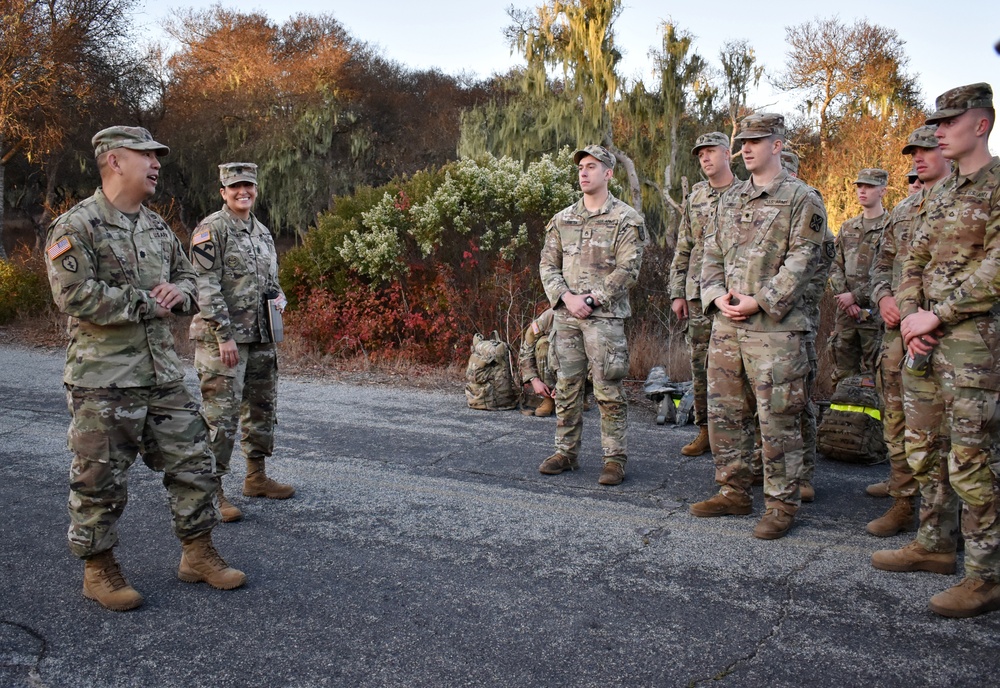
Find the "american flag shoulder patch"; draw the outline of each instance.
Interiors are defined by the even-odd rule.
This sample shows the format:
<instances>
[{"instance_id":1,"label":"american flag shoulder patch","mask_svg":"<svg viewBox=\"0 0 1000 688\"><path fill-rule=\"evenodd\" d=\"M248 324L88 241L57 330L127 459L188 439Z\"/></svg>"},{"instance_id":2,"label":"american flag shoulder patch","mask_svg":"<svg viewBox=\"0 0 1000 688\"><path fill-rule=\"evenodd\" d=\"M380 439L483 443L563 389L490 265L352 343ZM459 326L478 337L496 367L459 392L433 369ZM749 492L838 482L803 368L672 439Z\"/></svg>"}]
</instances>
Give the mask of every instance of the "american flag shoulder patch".
<instances>
[{"instance_id":1,"label":"american flag shoulder patch","mask_svg":"<svg viewBox=\"0 0 1000 688\"><path fill-rule=\"evenodd\" d=\"M531 324L531 328L534 334L539 334L540 330L540 329L537 323L533 321Z\"/></svg>"},{"instance_id":2,"label":"american flag shoulder patch","mask_svg":"<svg viewBox=\"0 0 1000 688\"><path fill-rule=\"evenodd\" d=\"M211 239L211 235L210 230L206 228L195 233L191 239L192 245L196 245L207 242Z\"/></svg>"},{"instance_id":3,"label":"american flag shoulder patch","mask_svg":"<svg viewBox=\"0 0 1000 688\"><path fill-rule=\"evenodd\" d=\"M47 248L47 254L50 260L54 260L61 255L71 249L71 243L68 237L62 237L59 241Z\"/></svg>"}]
</instances>

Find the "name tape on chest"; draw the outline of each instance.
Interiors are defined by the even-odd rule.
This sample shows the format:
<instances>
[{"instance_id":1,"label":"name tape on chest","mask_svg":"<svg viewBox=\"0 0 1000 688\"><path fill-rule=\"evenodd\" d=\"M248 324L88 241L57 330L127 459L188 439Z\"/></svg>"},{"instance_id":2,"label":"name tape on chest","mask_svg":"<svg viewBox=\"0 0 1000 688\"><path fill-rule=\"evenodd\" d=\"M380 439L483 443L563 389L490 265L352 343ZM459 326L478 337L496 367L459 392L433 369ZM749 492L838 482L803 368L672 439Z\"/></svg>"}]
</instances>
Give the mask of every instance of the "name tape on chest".
<instances>
[{"instance_id":1,"label":"name tape on chest","mask_svg":"<svg viewBox=\"0 0 1000 688\"><path fill-rule=\"evenodd\" d=\"M47 254L50 260L54 260L72 248L71 243L68 237L62 237L59 241L47 248Z\"/></svg>"}]
</instances>

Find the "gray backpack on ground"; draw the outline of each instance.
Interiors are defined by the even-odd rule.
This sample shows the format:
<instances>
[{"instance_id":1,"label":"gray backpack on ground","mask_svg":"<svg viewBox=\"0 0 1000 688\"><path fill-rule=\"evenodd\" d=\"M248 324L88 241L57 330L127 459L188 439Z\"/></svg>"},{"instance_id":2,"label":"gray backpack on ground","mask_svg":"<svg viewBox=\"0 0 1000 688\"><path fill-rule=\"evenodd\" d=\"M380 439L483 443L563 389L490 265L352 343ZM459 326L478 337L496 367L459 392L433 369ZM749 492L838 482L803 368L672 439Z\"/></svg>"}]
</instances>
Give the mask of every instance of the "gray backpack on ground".
<instances>
[{"instance_id":1,"label":"gray backpack on ground","mask_svg":"<svg viewBox=\"0 0 1000 688\"><path fill-rule=\"evenodd\" d=\"M495 330L491 338L487 339L478 333L474 336L469 360L466 371L466 384L465 391L469 407L478 410L507 410L516 408L520 391L515 385L510 363L509 346L501 340Z\"/></svg>"},{"instance_id":2,"label":"gray backpack on ground","mask_svg":"<svg viewBox=\"0 0 1000 688\"><path fill-rule=\"evenodd\" d=\"M817 450L828 458L851 463L866 464L880 463L888 459L883 433L883 425L881 419L881 402L872 376L854 376L842 380L838 385L823 416L817 432Z\"/></svg>"}]
</instances>

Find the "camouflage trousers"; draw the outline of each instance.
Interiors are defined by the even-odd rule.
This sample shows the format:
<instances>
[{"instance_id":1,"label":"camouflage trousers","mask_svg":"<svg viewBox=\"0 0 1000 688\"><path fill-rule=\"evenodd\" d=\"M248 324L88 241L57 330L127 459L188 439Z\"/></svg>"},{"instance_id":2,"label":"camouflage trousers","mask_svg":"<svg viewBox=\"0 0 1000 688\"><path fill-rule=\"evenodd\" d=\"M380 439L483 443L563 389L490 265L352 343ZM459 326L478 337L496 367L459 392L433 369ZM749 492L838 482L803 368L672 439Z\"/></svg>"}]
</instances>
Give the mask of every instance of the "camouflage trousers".
<instances>
[{"instance_id":1,"label":"camouflage trousers","mask_svg":"<svg viewBox=\"0 0 1000 688\"><path fill-rule=\"evenodd\" d=\"M707 426L707 371L709 342L711 337L712 319L704 315L700 300L693 301L689 300L685 337L691 352L692 385L694 400L694 421L697 426Z\"/></svg>"},{"instance_id":2,"label":"camouflage trousers","mask_svg":"<svg viewBox=\"0 0 1000 688\"><path fill-rule=\"evenodd\" d=\"M70 550L77 556L86 558L110 549L118 542L117 523L127 503L128 473L142 446L154 447L154 452L143 457L151 466L163 470L163 483L168 492L174 532L183 541L211 530L220 520L213 499L220 483L214 472L214 460L208 445L208 429L199 405L181 381L156 387L97 389L67 385L67 400L72 417L67 443L74 456L70 471L69 513L71 521L68 533Z\"/></svg>"},{"instance_id":3,"label":"camouflage trousers","mask_svg":"<svg viewBox=\"0 0 1000 688\"><path fill-rule=\"evenodd\" d=\"M625 464L627 460L627 403L622 382L628 371L629 359L623 318L595 318L577 319L560 308L556 313L552 345L557 374L555 405L557 420L555 448L558 453L574 459L579 455L582 432L584 391L589 361L594 387L594 394L600 411L602 454L604 460Z\"/></svg>"},{"instance_id":4,"label":"camouflage trousers","mask_svg":"<svg viewBox=\"0 0 1000 688\"><path fill-rule=\"evenodd\" d=\"M809 371L809 362L800 332L755 332L740 328L724 317L715 317L709 351L708 384L709 435L715 462L715 478L723 493L751 497L751 459L753 452L753 418L756 411L761 433L765 500L768 508L777 508L794 515L800 504L799 483L803 463L802 415L806 407L806 381Z\"/></svg>"},{"instance_id":5,"label":"camouflage trousers","mask_svg":"<svg viewBox=\"0 0 1000 688\"><path fill-rule=\"evenodd\" d=\"M221 362L218 344L213 341L196 341L195 366L199 374L204 407L211 431L211 448L216 457L219 476L228 474L238 430L242 427L241 446L246 459L263 459L272 455L274 446L274 427L276 423L277 385L278 374L276 348L273 343L252 343L238 344L239 363L232 369Z\"/></svg>"},{"instance_id":6,"label":"camouflage trousers","mask_svg":"<svg viewBox=\"0 0 1000 688\"><path fill-rule=\"evenodd\" d=\"M890 462L888 489L889 494L896 498L905 498L919 495L919 488L907 459L905 444L905 417L904 412L901 363L904 357L902 338L898 328L888 329L883 334L882 351L878 371L879 394L883 401L882 419L884 439L886 443Z\"/></svg>"},{"instance_id":7,"label":"camouflage trousers","mask_svg":"<svg viewBox=\"0 0 1000 688\"><path fill-rule=\"evenodd\" d=\"M873 374L876 369L880 348L881 330L870 326L860 327L855 320L838 309L834 331L829 340L829 346L833 361L833 383L834 387L844 378L865 373Z\"/></svg>"},{"instance_id":8,"label":"camouflage trousers","mask_svg":"<svg viewBox=\"0 0 1000 688\"><path fill-rule=\"evenodd\" d=\"M959 509L961 505L961 529L965 542L965 573L970 578L1000 581L1000 460L996 447L1000 439L1000 392L966 385L977 381L969 372L983 369L1000 350L1000 333L990 317L976 317L946 328L938 346L934 350L928 374L922 378L903 372L906 451L921 493L920 526L916 540L930 551L955 551Z\"/></svg>"},{"instance_id":9,"label":"camouflage trousers","mask_svg":"<svg viewBox=\"0 0 1000 688\"><path fill-rule=\"evenodd\" d=\"M818 358L815 346L815 333L808 332L803 334L803 342L809 363L809 371L806 378L806 406L801 417L801 431L803 442L803 451L802 472L800 478L802 482L812 482L815 472L817 450L816 446L817 438L817 424L818 414L816 404L812 399L818 374ZM759 422L755 414L753 423L754 435L754 450L752 464L752 475L757 476L763 476L763 460L762 441Z\"/></svg>"}]
</instances>

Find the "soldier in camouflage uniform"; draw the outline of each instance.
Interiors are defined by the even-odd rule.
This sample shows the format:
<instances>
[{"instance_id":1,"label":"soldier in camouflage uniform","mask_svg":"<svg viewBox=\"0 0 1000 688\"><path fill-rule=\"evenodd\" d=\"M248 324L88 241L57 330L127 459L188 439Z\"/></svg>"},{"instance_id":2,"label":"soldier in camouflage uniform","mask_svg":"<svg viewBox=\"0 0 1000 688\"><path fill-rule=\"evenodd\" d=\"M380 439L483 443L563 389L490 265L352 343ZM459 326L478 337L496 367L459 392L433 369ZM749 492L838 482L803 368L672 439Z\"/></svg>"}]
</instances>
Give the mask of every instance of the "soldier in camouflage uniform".
<instances>
[{"instance_id":1,"label":"soldier in camouflage uniform","mask_svg":"<svg viewBox=\"0 0 1000 688\"><path fill-rule=\"evenodd\" d=\"M270 231L251 212L257 196L257 166L252 163L227 163L219 166L223 208L201 221L191 238L191 260L197 275L199 313L193 318L189 334L196 344L195 357L206 412L212 432L212 446L220 476L228 473L236 437L242 419L242 448L248 464L243 487L244 496L286 499L294 495L294 488L266 477L265 459L273 454L278 378L276 346L268 327L268 299L275 299L281 307L286 302L278 282L277 252ZM235 521L242 517L241 511L227 500L220 485L219 498L223 521Z\"/></svg>"},{"instance_id":2,"label":"soldier in camouflage uniform","mask_svg":"<svg viewBox=\"0 0 1000 688\"><path fill-rule=\"evenodd\" d=\"M936 125L940 149L955 165L954 171L931 190L903 267L897 298L901 317L900 331L909 356L931 354L929 365L922 372L917 362L909 363L904 375L923 372L926 386L914 390L905 382L906 445L910 463L924 500L947 500L949 495L929 494L929 490L953 491L962 502L961 530L965 541L965 576L961 583L930 598L930 610L945 616L966 617L1000 609L1000 459L996 449L1000 439L1000 159L989 154L988 139L996 118L989 84L978 83L949 90L936 99L936 110L926 121ZM956 541L950 523L939 523L937 529L924 529L923 522L916 541L899 550L882 550L872 555L875 568L896 571L927 570L950 574L956 566Z\"/></svg>"},{"instance_id":3,"label":"soldier in camouflage uniform","mask_svg":"<svg viewBox=\"0 0 1000 688\"><path fill-rule=\"evenodd\" d=\"M834 387L844 378L865 373L874 374L880 342L881 322L877 307L871 302L870 273L876 255L879 240L889 218L881 203L888 181L888 174L885 170L865 168L861 170L855 183L858 197L863 209L862 214L843 222L836 238L836 256L829 275L830 287L837 304L835 328L829 342L834 364L833 381Z\"/></svg>"},{"instance_id":4,"label":"soldier in camouflage uniform","mask_svg":"<svg viewBox=\"0 0 1000 688\"><path fill-rule=\"evenodd\" d=\"M623 481L627 456L627 403L622 382L630 367L623 320L631 315L629 292L637 281L646 237L643 219L634 209L611 195L608 189L616 158L603 147L592 145L574 153L584 198L557 214L548 224L540 262L540 275L551 306L555 309L553 347L558 370L555 401L557 420L555 454L543 461L538 470L545 475L576 469L582 432L583 389L590 361L595 395L600 411L604 468L598 482L603 485L617 485Z\"/></svg>"},{"instance_id":5,"label":"soldier in camouflage uniform","mask_svg":"<svg viewBox=\"0 0 1000 688\"><path fill-rule=\"evenodd\" d=\"M906 175L908 187L908 195L912 196L920 194L924 187L924 183L920 179L917 170L914 168Z\"/></svg>"},{"instance_id":6,"label":"soldier in camouflage uniform","mask_svg":"<svg viewBox=\"0 0 1000 688\"><path fill-rule=\"evenodd\" d=\"M695 424L699 426L699 436L680 450L686 456L698 456L710 450L707 425L707 369L708 347L711 331L711 320L704 315L700 302L700 282L705 229L713 219L720 196L737 181L730 168L730 141L722 132L712 132L698 137L691 153L697 157L707 180L696 183L685 201L671 268L669 288L673 311L678 320L686 324L685 335L690 348L694 401Z\"/></svg>"},{"instance_id":7,"label":"soldier in camouflage uniform","mask_svg":"<svg viewBox=\"0 0 1000 688\"><path fill-rule=\"evenodd\" d=\"M178 240L162 218L141 204L155 192L160 167L158 156L170 152L143 128L111 127L92 137L103 187L54 221L48 230L47 269L55 304L67 315L69 340L64 378L72 417L67 443L74 456L70 472L70 550L85 561L83 594L110 609L122 611L140 606L143 597L126 582L112 552L118 541L117 524L127 501L127 475L142 446L154 447L156 455L145 457L149 463L163 469L175 533L183 545L178 577L189 582L204 581L217 588L230 589L244 585L244 573L228 567L212 546L211 531L220 517L212 501L219 484L207 440L208 430L197 401L186 390L170 327L172 316L190 314L197 310L194 273Z\"/></svg>"},{"instance_id":8,"label":"soldier in camouflage uniform","mask_svg":"<svg viewBox=\"0 0 1000 688\"><path fill-rule=\"evenodd\" d=\"M903 383L901 369L904 353L902 339L899 332L900 313L895 299L903 263L907 255L923 201L919 192L901 201L893 210L880 242L879 251L872 273L872 303L877 304L885 325L879 372L880 393L883 400L883 430L890 463L889 480L869 486L866 491L873 496L893 496L893 504L885 514L867 524L867 531L876 536L885 537L912 530L918 486L908 462L904 442L905 421L903 399ZM946 176L950 167L938 147L934 126L925 125L911 133L901 153L913 156L916 171L928 189Z\"/></svg>"},{"instance_id":9,"label":"soldier in camouflage uniform","mask_svg":"<svg viewBox=\"0 0 1000 688\"><path fill-rule=\"evenodd\" d=\"M743 141L742 156L752 179L735 185L721 197L717 216L706 239L701 283L704 312L718 313L713 322L708 375L709 429L720 491L715 497L691 505L691 514L702 517L751 513L751 469L752 437L745 430L756 406L762 437L766 510L753 535L763 539L777 539L789 532L800 503L799 483L803 458L801 417L806 405L806 381L810 368L803 338L811 323L804 297L809 285L826 260L823 246L829 246L825 210L818 194L805 184L793 178L780 166L780 154L784 141L784 117L770 113L759 113L743 119L736 139Z\"/></svg>"},{"instance_id":10,"label":"soldier in camouflage uniform","mask_svg":"<svg viewBox=\"0 0 1000 688\"><path fill-rule=\"evenodd\" d=\"M519 373L523 384L530 384L535 395L541 397L542 401L532 414L539 417L550 417L555 411L554 399L556 380L556 372L550 365L549 357L550 343L550 334L553 328L555 313L554 309L548 308L530 324L523 334L518 359Z\"/></svg>"}]
</instances>

